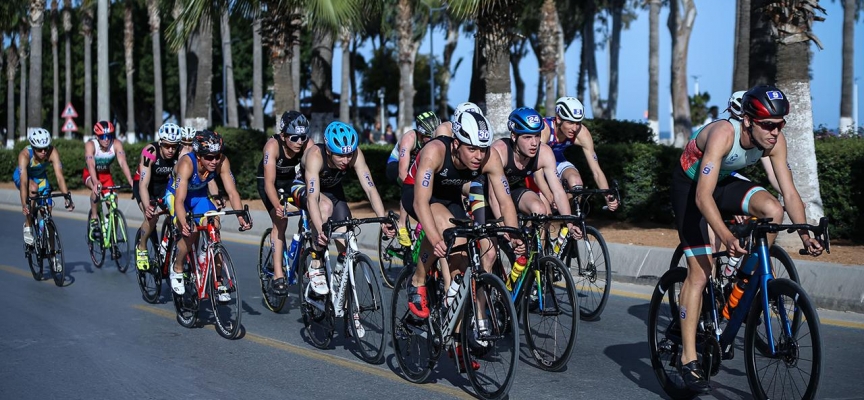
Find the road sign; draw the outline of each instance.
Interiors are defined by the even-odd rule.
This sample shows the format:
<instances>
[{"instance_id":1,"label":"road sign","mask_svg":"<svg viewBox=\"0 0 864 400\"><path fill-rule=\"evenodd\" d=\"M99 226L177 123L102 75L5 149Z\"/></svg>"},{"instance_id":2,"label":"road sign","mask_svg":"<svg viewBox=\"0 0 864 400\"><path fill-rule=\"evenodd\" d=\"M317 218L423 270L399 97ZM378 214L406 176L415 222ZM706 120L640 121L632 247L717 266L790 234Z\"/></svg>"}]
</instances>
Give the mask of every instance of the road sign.
<instances>
[{"instance_id":1,"label":"road sign","mask_svg":"<svg viewBox=\"0 0 864 400\"><path fill-rule=\"evenodd\" d=\"M71 102L66 105L62 114L61 113L61 117L66 118L75 118L79 117Z\"/></svg>"},{"instance_id":2,"label":"road sign","mask_svg":"<svg viewBox=\"0 0 864 400\"><path fill-rule=\"evenodd\" d=\"M67 118L64 123L62 128L62 132L74 132L78 130L78 128L76 124L72 118Z\"/></svg>"}]
</instances>

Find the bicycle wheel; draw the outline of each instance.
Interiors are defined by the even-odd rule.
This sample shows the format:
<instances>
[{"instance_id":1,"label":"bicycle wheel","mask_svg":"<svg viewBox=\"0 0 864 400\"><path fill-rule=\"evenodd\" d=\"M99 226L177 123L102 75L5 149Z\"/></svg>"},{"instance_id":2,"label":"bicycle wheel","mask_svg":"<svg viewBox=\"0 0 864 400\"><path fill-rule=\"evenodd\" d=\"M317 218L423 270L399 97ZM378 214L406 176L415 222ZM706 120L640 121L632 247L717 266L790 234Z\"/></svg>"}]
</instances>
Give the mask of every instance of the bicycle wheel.
<instances>
[{"instance_id":1,"label":"bicycle wheel","mask_svg":"<svg viewBox=\"0 0 864 400\"><path fill-rule=\"evenodd\" d=\"M178 323L187 328L192 328L197 326L199 322L198 313L200 305L195 279L194 267L189 262L189 258L187 254L187 259L184 263L184 281L185 291L183 295L177 295L172 289L171 292L177 315L176 316ZM191 249L189 253L196 254Z\"/></svg>"},{"instance_id":2,"label":"bicycle wheel","mask_svg":"<svg viewBox=\"0 0 864 400\"><path fill-rule=\"evenodd\" d=\"M815 307L806 292L796 283L787 279L779 279L768 282L768 311L766 316L763 312L763 305L758 294L750 310L744 336L745 365L751 392L756 399L781 398L810 399L815 398L822 370L821 335L819 330L820 322ZM772 354L767 344L769 340L774 342L775 354ZM767 333L767 325L760 322L769 322L772 333L770 338ZM763 321L763 316L768 319Z\"/></svg>"},{"instance_id":3,"label":"bicycle wheel","mask_svg":"<svg viewBox=\"0 0 864 400\"><path fill-rule=\"evenodd\" d=\"M142 294L143 299L148 303L155 304L158 299L161 287L161 277L157 278L156 274L159 270L158 255L158 239L154 230L146 241L146 245L148 253L148 260L149 267L145 270L141 270L136 268L138 284ZM135 239L136 249L143 231L139 228L136 233Z\"/></svg>"},{"instance_id":4,"label":"bicycle wheel","mask_svg":"<svg viewBox=\"0 0 864 400\"><path fill-rule=\"evenodd\" d=\"M654 290L649 304L648 323L648 342L652 367L662 388L670 397L678 399L695 397L696 393L688 389L677 369L680 362L680 356L682 351L681 332L678 303L678 298L682 286L687 276L687 269L681 268L675 268L665 273L660 279Z\"/></svg>"},{"instance_id":5,"label":"bicycle wheel","mask_svg":"<svg viewBox=\"0 0 864 400\"><path fill-rule=\"evenodd\" d=\"M217 332L226 339L235 339L240 332L241 322L241 302L237 278L232 260L226 249L219 242L213 245L213 256L212 261L215 273L210 276L210 281L208 285L209 295L216 323ZM220 294L223 298L227 291L228 299L220 299ZM221 291L219 287L225 287Z\"/></svg>"},{"instance_id":6,"label":"bicycle wheel","mask_svg":"<svg viewBox=\"0 0 864 400\"><path fill-rule=\"evenodd\" d=\"M463 364L467 366L472 365L472 359L479 364L479 369L466 368L469 380L476 393L482 398L501 398L507 394L512 383L519 355L519 334L515 308L511 300L509 292L501 279L491 274L485 273L477 277L475 294L480 301L486 304L485 310L477 314L476 304L465 304L462 321L471 321L471 324L462 324L461 340L470 350L462 352ZM489 331L483 335L470 327L477 327L479 316L486 320Z\"/></svg>"},{"instance_id":7,"label":"bicycle wheel","mask_svg":"<svg viewBox=\"0 0 864 400\"><path fill-rule=\"evenodd\" d=\"M396 281L392 293L390 314L391 338L396 362L408 381L415 383L422 383L427 379L438 359L432 356L435 352L433 343L439 338L432 326L431 318L421 319L415 318L408 308L407 288L411 283L416 268L409 264L402 271Z\"/></svg>"},{"instance_id":8,"label":"bicycle wheel","mask_svg":"<svg viewBox=\"0 0 864 400\"><path fill-rule=\"evenodd\" d=\"M53 221L48 219L45 228L45 240L47 245L44 249L48 263L49 270L50 270L56 286L62 287L65 279L64 269L65 263L60 235Z\"/></svg>"},{"instance_id":9,"label":"bicycle wheel","mask_svg":"<svg viewBox=\"0 0 864 400\"><path fill-rule=\"evenodd\" d=\"M528 269L523 288L526 294L522 296L521 311L526 341L529 351L543 370L558 371L566 365L572 353L578 331L578 307L573 280L567 269L560 260L552 256L545 256L538 260L536 269Z\"/></svg>"},{"instance_id":10,"label":"bicycle wheel","mask_svg":"<svg viewBox=\"0 0 864 400\"><path fill-rule=\"evenodd\" d=\"M580 315L581 319L590 321L597 320L605 307L607 302L612 280L610 257L606 243L599 231L591 226L585 226L587 232L583 232L583 238L578 240L569 238L564 254L564 264L570 269L574 276L574 281L580 307Z\"/></svg>"},{"instance_id":11,"label":"bicycle wheel","mask_svg":"<svg viewBox=\"0 0 864 400\"><path fill-rule=\"evenodd\" d=\"M404 266L404 259L406 252L398 241L398 235L395 235L391 238L387 238L384 234L383 230L379 230L378 250L379 266L383 284L388 288L393 288L396 280Z\"/></svg>"},{"instance_id":12,"label":"bicycle wheel","mask_svg":"<svg viewBox=\"0 0 864 400\"><path fill-rule=\"evenodd\" d=\"M84 236L87 243L90 256L93 263L96 268L101 268L103 264L104 260L105 252L105 248L102 246L103 242L101 237L95 240L90 240L89 233L89 225L85 223L85 234Z\"/></svg>"},{"instance_id":13,"label":"bicycle wheel","mask_svg":"<svg viewBox=\"0 0 864 400\"><path fill-rule=\"evenodd\" d=\"M118 269L121 273L125 273L128 269L131 257L130 254L130 247L128 239L127 224L125 217L121 211L116 209L112 211L114 221L113 232L109 232L111 246L110 250L112 258L115 262Z\"/></svg>"},{"instance_id":14,"label":"bicycle wheel","mask_svg":"<svg viewBox=\"0 0 864 400\"><path fill-rule=\"evenodd\" d=\"M286 296L278 296L274 294L272 290L273 270L272 260L273 254L273 250L270 239L272 228L267 228L263 234L259 246L258 268L260 285L264 302L266 307L273 312L279 313L285 304Z\"/></svg>"},{"instance_id":15,"label":"bicycle wheel","mask_svg":"<svg viewBox=\"0 0 864 400\"><path fill-rule=\"evenodd\" d=\"M332 340L335 328L334 317L335 314L329 296L320 296L314 293L310 285L310 280L306 272L309 268L312 261L311 254L311 248L307 248L302 251L297 273L297 283L298 295L303 322L310 342L316 347L323 349L328 348ZM319 261L323 263L324 259Z\"/></svg>"},{"instance_id":16,"label":"bicycle wheel","mask_svg":"<svg viewBox=\"0 0 864 400\"><path fill-rule=\"evenodd\" d=\"M41 243L42 239L41 235L36 232L37 227L33 226L34 236L34 241L32 245L24 244L25 253L33 278L38 281L42 281L44 278L44 271L42 261L43 257L41 255L42 244Z\"/></svg>"},{"instance_id":17,"label":"bicycle wheel","mask_svg":"<svg viewBox=\"0 0 864 400\"><path fill-rule=\"evenodd\" d=\"M384 352L384 340L386 333L383 300L372 261L365 254L357 254L354 263L354 284L351 291L345 295L348 299L346 315L348 315L352 334L358 345L361 358L368 363L377 364L383 360Z\"/></svg>"}]
</instances>

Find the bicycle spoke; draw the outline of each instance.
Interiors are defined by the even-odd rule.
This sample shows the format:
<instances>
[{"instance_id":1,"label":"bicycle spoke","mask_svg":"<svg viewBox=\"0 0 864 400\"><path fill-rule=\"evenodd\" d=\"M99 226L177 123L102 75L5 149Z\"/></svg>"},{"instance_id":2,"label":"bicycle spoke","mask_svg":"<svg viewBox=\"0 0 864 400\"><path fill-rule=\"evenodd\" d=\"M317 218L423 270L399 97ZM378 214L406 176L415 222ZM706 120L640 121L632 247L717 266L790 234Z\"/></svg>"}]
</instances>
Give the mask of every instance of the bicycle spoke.
<instances>
[{"instance_id":1,"label":"bicycle spoke","mask_svg":"<svg viewBox=\"0 0 864 400\"><path fill-rule=\"evenodd\" d=\"M241 322L241 305L240 294L233 263L226 249L217 243L213 245L211 264L213 268L208 286L211 303L216 321L217 332L222 336L228 339L235 339L240 332Z\"/></svg>"},{"instance_id":2,"label":"bicycle spoke","mask_svg":"<svg viewBox=\"0 0 864 400\"><path fill-rule=\"evenodd\" d=\"M348 293L348 306L349 320L354 338L358 345L363 359L369 363L380 363L384 355L384 339L385 335L384 314L381 293L377 279L371 260L365 254L357 254L353 272L354 278L353 293Z\"/></svg>"}]
</instances>

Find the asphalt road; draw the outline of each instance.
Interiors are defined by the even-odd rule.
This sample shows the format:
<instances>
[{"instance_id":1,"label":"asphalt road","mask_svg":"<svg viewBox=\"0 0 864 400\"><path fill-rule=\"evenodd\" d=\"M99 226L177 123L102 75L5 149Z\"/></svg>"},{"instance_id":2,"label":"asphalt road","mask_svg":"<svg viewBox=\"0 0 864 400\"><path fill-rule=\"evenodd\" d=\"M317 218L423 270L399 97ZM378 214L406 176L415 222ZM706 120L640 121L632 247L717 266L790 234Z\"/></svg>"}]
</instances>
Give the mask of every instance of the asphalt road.
<instances>
[{"instance_id":1,"label":"asphalt road","mask_svg":"<svg viewBox=\"0 0 864 400\"><path fill-rule=\"evenodd\" d=\"M98 270L91 264L83 236L84 221L59 211L54 215L64 242L67 274L64 287L56 287L52 281L34 281L22 253L21 214L4 207L0 212L4 227L0 235L0 361L0 398L18 399L73 398L100 399L133 398L163 399L172 398L346 398L471 398L471 385L445 354L427 384L413 385L402 378L389 349L382 365L366 365L354 354L352 342L343 339L340 321L333 348L325 351L314 348L303 335L294 295L281 314L273 314L263 304L255 270L258 241L251 237L226 241L240 276L243 332L238 340L229 341L219 337L209 322L199 329L185 329L176 322L168 291L163 289L163 304L149 305L141 299L133 267L125 275L109 264ZM647 286L614 285L615 289L600 321L580 323L575 352L566 369L556 374L539 370L527 355L522 337L522 357L511 392L511 399L561 398L624 399L664 397L650 366L646 340ZM860 315L842 315L820 310L825 363L818 398L864 398L860 362L864 357L864 324ZM749 398L741 345L735 359L725 362L712 383L714 391L704 398L734 399Z\"/></svg>"}]
</instances>

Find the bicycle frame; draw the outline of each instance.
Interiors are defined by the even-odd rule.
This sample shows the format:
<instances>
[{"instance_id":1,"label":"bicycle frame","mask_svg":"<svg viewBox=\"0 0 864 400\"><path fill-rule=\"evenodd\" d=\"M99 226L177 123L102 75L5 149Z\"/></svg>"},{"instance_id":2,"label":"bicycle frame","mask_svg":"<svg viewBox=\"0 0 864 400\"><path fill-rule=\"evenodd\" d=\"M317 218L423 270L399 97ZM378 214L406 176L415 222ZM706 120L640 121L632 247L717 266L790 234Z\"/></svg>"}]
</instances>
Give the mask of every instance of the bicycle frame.
<instances>
[{"instance_id":1,"label":"bicycle frame","mask_svg":"<svg viewBox=\"0 0 864 400\"><path fill-rule=\"evenodd\" d=\"M198 240L204 242L202 250L199 245L195 245L188 253L187 256L197 254L201 251L205 252L205 260L203 268L196 257L191 257L195 266L195 283L199 301L208 298L206 285L212 273L215 275L215 261L212 249L214 245L221 242L219 231L215 225L215 217L219 215L224 215L224 212L210 211L203 214L207 219L206 224L199 224L195 222L194 230L197 232L204 232L205 236ZM213 279L214 289L218 284L217 279ZM229 279L234 279L234 277L229 277Z\"/></svg>"},{"instance_id":2,"label":"bicycle frame","mask_svg":"<svg viewBox=\"0 0 864 400\"><path fill-rule=\"evenodd\" d=\"M115 243L119 241L117 236L116 223L113 211L117 209L117 196L116 189L126 188L123 186L115 186L102 189L108 193L102 194L95 202L97 206L97 218L101 225L102 235L101 246L104 248L109 248L112 242ZM126 232L121 232L120 240L127 241ZM103 212L103 204L107 205L108 210ZM106 211L107 213L107 219L105 216Z\"/></svg>"}]
</instances>

